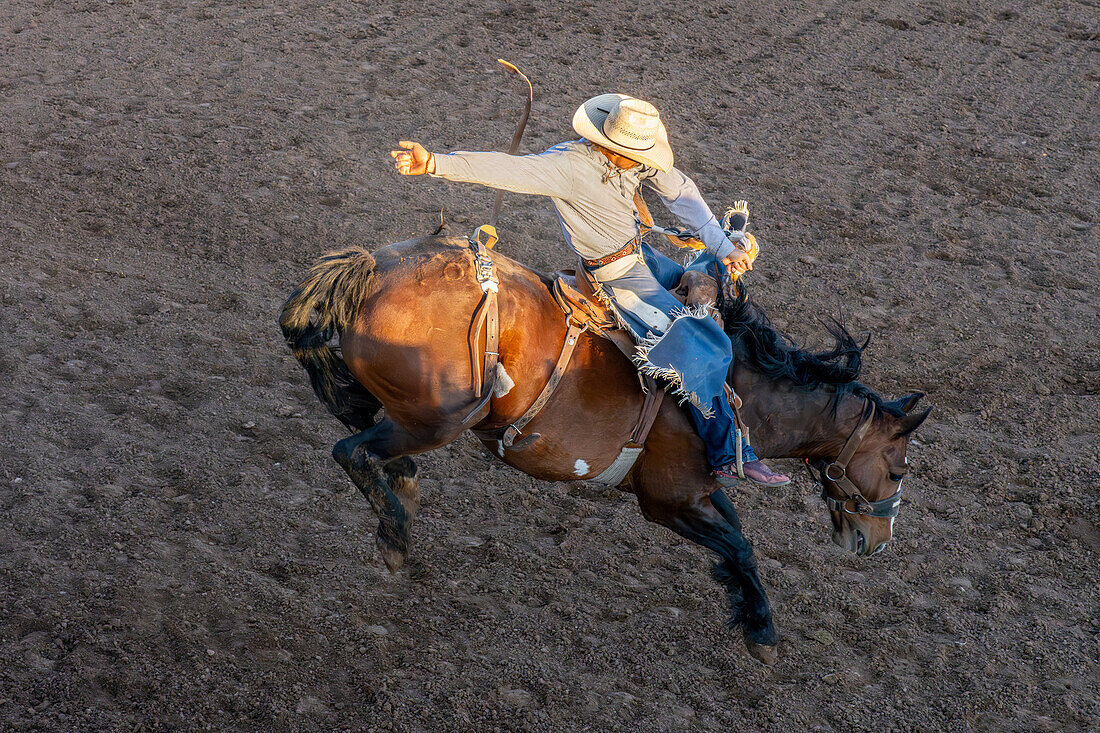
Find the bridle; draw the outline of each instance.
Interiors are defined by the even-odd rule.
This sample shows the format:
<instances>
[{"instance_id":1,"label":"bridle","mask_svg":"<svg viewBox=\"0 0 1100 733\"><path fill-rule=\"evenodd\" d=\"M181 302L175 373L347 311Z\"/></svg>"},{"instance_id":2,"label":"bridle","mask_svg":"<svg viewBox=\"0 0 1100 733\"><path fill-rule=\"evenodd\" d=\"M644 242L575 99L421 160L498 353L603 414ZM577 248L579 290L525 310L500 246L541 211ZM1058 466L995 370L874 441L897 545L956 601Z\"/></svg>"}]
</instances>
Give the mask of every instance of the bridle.
<instances>
[{"instance_id":1,"label":"bridle","mask_svg":"<svg viewBox=\"0 0 1100 733\"><path fill-rule=\"evenodd\" d=\"M830 510L849 514L885 518L892 518L898 516L901 491L900 481L897 491L887 498L872 502L866 499L847 475L847 465L858 450L872 423L876 410L875 404L869 398L865 402L859 423L850 435L837 458L827 465L822 459L815 462L820 475L815 475L810 459L806 459L807 468L812 478L822 485L822 497ZM829 495L827 481L835 486L844 497L840 500ZM892 475L904 475L908 467L899 469L890 468ZM854 503L854 509L847 508L849 503Z\"/></svg>"}]
</instances>

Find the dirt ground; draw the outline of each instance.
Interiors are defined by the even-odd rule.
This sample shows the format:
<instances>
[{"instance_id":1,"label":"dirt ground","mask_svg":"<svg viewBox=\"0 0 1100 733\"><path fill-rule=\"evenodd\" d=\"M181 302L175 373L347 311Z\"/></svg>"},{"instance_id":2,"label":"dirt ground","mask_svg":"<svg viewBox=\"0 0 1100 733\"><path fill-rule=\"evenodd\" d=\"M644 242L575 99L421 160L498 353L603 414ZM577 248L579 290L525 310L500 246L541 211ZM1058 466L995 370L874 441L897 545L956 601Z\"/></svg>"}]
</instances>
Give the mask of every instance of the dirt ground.
<instances>
[{"instance_id":1,"label":"dirt ground","mask_svg":"<svg viewBox=\"0 0 1100 733\"><path fill-rule=\"evenodd\" d=\"M1089 2L676 2L403 2L310 2L306 0L8 0L0 5L0 296L0 728L15 730L624 730L1095 730L1099 719L1100 533L1097 528L1100 242L1100 12ZM509 58L533 77L537 96L524 150L535 151L572 136L567 121L583 98L614 89L651 99L664 111L678 159L716 208L747 197L764 251L748 284L779 325L812 345L839 309L854 332L873 331L864 380L890 397L921 388L936 408L909 451L914 472L888 552L864 561L829 544L826 512L804 472L786 489L735 492L784 638L779 666L759 666L725 625L725 594L709 578L709 553L642 519L632 496L591 484L542 484L490 460L471 437L421 458L423 500L410 567L391 578L374 550L373 514L328 454L343 430L316 400L276 328L277 307L318 253L353 243L383 244L430 232L442 207L461 232L487 220L491 191L395 175L385 155L394 139L411 136L434 149L503 149L518 115L520 87L494 60ZM506 195L502 250L544 271L570 262L547 201Z\"/></svg>"}]
</instances>

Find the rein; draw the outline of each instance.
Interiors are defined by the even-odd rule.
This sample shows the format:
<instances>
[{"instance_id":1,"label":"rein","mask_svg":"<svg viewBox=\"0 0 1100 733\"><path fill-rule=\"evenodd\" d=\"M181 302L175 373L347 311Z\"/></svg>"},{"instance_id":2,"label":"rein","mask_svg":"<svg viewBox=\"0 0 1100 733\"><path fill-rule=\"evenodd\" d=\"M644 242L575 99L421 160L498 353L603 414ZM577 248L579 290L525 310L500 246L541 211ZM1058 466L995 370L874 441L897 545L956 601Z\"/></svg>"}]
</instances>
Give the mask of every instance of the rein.
<instances>
[{"instance_id":1,"label":"rein","mask_svg":"<svg viewBox=\"0 0 1100 733\"><path fill-rule=\"evenodd\" d=\"M820 476L814 475L810 459L806 459L807 469L814 480L822 484L822 498L830 510L849 514L883 518L892 518L897 516L899 512L901 490L900 483L896 492L888 497L874 502L867 500L847 475L847 465L858 450L872 423L876 410L875 404L866 399L859 423L850 435L837 458L828 464L818 460ZM835 486L843 496L841 500L829 495L827 481ZM854 502L855 509L848 509L849 502Z\"/></svg>"},{"instance_id":2,"label":"rein","mask_svg":"<svg viewBox=\"0 0 1100 733\"><path fill-rule=\"evenodd\" d=\"M527 85L528 93L526 97L525 107L514 133L509 149L508 154L515 155L518 151L525 127L529 117L533 101L533 88L529 78L514 65L503 59L496 59L499 63L522 78ZM501 210L503 199L503 190L498 190L495 197L489 224L495 227Z\"/></svg>"}]
</instances>

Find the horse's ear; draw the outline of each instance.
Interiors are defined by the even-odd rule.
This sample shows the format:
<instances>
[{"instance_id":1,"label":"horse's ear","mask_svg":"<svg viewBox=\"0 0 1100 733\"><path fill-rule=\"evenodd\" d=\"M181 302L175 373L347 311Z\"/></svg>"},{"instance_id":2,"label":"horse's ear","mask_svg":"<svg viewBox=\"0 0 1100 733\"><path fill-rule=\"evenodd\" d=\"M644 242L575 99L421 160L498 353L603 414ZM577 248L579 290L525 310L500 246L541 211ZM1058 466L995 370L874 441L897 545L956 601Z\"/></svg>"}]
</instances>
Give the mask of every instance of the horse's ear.
<instances>
[{"instance_id":1,"label":"horse's ear","mask_svg":"<svg viewBox=\"0 0 1100 733\"><path fill-rule=\"evenodd\" d=\"M919 427L927 418L933 408L929 407L920 412L909 414L900 419L900 423L897 432L897 436L907 436Z\"/></svg>"},{"instance_id":2,"label":"horse's ear","mask_svg":"<svg viewBox=\"0 0 1100 733\"><path fill-rule=\"evenodd\" d=\"M914 408L919 401L926 395L922 392L915 392L906 396L893 401L887 404L898 408L903 412L907 413Z\"/></svg>"}]
</instances>

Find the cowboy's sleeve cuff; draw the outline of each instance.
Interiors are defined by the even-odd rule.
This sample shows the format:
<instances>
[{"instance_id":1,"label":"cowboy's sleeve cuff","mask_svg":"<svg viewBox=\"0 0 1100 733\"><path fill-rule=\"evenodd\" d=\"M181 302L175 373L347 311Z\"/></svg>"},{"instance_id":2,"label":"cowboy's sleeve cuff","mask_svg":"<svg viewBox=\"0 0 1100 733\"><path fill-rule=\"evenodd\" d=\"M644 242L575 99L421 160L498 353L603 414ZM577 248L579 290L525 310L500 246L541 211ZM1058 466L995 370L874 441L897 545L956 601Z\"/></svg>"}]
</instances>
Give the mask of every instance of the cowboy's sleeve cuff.
<instances>
[{"instance_id":1,"label":"cowboy's sleeve cuff","mask_svg":"<svg viewBox=\"0 0 1100 733\"><path fill-rule=\"evenodd\" d=\"M733 253L738 248L735 244L727 239L724 243L712 250L713 253L716 259L720 262Z\"/></svg>"},{"instance_id":2,"label":"cowboy's sleeve cuff","mask_svg":"<svg viewBox=\"0 0 1100 733\"><path fill-rule=\"evenodd\" d=\"M433 177L444 178L453 170L453 162L450 155L446 154L433 154L434 170L428 174Z\"/></svg>"}]
</instances>

